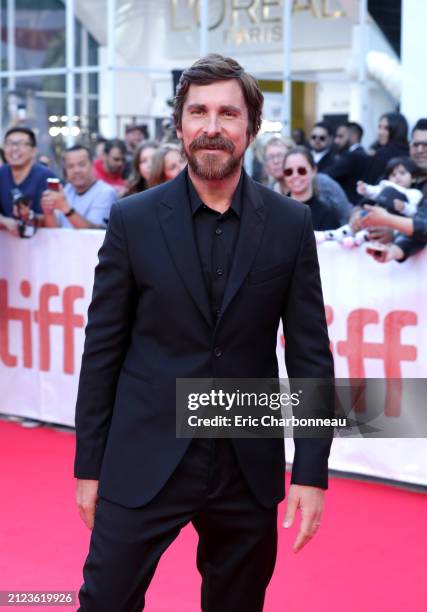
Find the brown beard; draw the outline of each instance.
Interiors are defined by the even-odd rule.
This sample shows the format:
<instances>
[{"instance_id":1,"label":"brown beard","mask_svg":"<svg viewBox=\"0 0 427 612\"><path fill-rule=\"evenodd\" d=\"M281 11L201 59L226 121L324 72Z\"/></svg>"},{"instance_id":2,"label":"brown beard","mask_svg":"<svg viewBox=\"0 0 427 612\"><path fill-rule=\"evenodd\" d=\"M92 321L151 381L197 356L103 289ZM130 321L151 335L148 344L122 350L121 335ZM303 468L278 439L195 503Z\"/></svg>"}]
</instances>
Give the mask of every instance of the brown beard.
<instances>
[{"instance_id":1,"label":"brown beard","mask_svg":"<svg viewBox=\"0 0 427 612\"><path fill-rule=\"evenodd\" d=\"M243 156L237 157L233 155L235 148L234 144L220 135L214 138L209 138L205 136L200 136L192 141L187 150L184 146L184 150L189 166L195 175L205 180L222 180L232 175L241 167ZM226 151L232 155L224 161L220 161L216 155L205 152L200 162L196 157L196 151L212 148Z\"/></svg>"}]
</instances>

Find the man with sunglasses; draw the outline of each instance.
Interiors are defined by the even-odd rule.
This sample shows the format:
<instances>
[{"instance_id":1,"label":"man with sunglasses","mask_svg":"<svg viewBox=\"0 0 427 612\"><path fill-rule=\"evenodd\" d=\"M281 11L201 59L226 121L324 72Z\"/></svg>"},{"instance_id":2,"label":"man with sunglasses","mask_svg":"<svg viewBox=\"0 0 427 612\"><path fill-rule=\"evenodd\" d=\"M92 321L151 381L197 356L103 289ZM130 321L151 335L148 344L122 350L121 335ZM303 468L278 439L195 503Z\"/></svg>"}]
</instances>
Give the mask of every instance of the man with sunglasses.
<instances>
[{"instance_id":1,"label":"man with sunglasses","mask_svg":"<svg viewBox=\"0 0 427 612\"><path fill-rule=\"evenodd\" d=\"M45 166L36 162L37 145L35 134L30 128L22 126L16 126L9 129L5 135L4 150L7 163L0 167L0 229L5 229L18 236L18 223L13 214L12 191L18 189L35 214L43 214L40 202L42 192L46 189L46 178L56 178L55 172Z\"/></svg>"},{"instance_id":2,"label":"man with sunglasses","mask_svg":"<svg viewBox=\"0 0 427 612\"><path fill-rule=\"evenodd\" d=\"M328 172L329 167L331 167L335 160L335 156L332 150L333 138L333 133L332 128L326 121L319 121L313 127L310 136L310 145L312 154L318 170L318 172Z\"/></svg>"}]
</instances>

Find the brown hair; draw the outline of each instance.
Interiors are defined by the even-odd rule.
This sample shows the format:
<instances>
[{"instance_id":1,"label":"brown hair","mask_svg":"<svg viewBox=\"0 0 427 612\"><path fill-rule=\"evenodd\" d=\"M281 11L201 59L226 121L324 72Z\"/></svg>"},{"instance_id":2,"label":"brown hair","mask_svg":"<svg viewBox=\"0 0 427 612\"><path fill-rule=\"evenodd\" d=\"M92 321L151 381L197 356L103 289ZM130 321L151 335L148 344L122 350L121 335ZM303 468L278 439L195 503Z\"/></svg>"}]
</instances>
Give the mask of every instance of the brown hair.
<instances>
[{"instance_id":1,"label":"brown hair","mask_svg":"<svg viewBox=\"0 0 427 612\"><path fill-rule=\"evenodd\" d=\"M172 143L168 143L163 145L157 149L153 156L150 177L148 182L148 186L152 187L166 182L166 178L164 172L164 161L166 156L169 152L174 151L178 153L182 156L182 151L180 146Z\"/></svg>"},{"instance_id":2,"label":"brown hair","mask_svg":"<svg viewBox=\"0 0 427 612\"><path fill-rule=\"evenodd\" d=\"M298 145L289 150L285 155L283 165L285 168L286 161L289 157L293 155L298 154L302 155L310 165L312 169L316 169L317 167L312 154L309 149L302 145Z\"/></svg>"},{"instance_id":3,"label":"brown hair","mask_svg":"<svg viewBox=\"0 0 427 612\"><path fill-rule=\"evenodd\" d=\"M145 149L150 148L158 149L159 145L157 141L143 141L137 148L132 159L131 172L130 176L128 180L128 188L125 195L129 195L143 191L148 188L147 182L141 174L139 169L140 159L141 154Z\"/></svg>"},{"instance_id":4,"label":"brown hair","mask_svg":"<svg viewBox=\"0 0 427 612\"><path fill-rule=\"evenodd\" d=\"M181 129L183 108L190 85L208 85L215 82L231 79L236 79L240 85L248 111L248 135L255 137L261 126L262 107L264 98L256 79L244 70L242 66L234 59L217 54L212 53L198 60L189 68L183 71L178 84L174 101L174 107L173 116L177 129Z\"/></svg>"}]
</instances>

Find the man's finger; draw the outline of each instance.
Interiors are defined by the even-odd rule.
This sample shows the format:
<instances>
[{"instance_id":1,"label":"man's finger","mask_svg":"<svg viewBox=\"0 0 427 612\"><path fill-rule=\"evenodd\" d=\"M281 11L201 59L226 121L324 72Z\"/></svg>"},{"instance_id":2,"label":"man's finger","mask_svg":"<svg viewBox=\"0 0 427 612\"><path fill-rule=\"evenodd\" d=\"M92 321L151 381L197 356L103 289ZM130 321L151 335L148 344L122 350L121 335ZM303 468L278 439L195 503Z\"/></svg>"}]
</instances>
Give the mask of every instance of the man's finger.
<instances>
[{"instance_id":1,"label":"man's finger","mask_svg":"<svg viewBox=\"0 0 427 612\"><path fill-rule=\"evenodd\" d=\"M295 553L302 549L306 544L310 541L317 531L320 525L320 516L317 514L310 514L308 515L303 512L299 531L295 540L294 544L293 549Z\"/></svg>"},{"instance_id":2,"label":"man's finger","mask_svg":"<svg viewBox=\"0 0 427 612\"><path fill-rule=\"evenodd\" d=\"M292 525L295 518L296 512L299 505L299 498L295 495L290 494L287 502L284 520L283 525L284 528L290 528Z\"/></svg>"},{"instance_id":3,"label":"man's finger","mask_svg":"<svg viewBox=\"0 0 427 612\"><path fill-rule=\"evenodd\" d=\"M92 530L94 525L95 510L96 506L97 505L85 506L81 505L83 506L79 506L79 513L82 520L89 529Z\"/></svg>"}]
</instances>

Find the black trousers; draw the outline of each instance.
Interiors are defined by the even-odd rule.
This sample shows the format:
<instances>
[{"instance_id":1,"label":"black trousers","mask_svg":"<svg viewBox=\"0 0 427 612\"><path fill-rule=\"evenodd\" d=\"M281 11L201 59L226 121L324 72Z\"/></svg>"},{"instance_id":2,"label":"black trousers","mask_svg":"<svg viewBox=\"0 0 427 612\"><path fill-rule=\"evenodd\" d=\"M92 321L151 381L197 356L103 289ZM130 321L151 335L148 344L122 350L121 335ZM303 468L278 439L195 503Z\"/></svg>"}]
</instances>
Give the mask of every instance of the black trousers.
<instances>
[{"instance_id":1,"label":"black trousers","mask_svg":"<svg viewBox=\"0 0 427 612\"><path fill-rule=\"evenodd\" d=\"M267 510L256 501L245 482L229 440L193 440L175 472L157 496L148 504L139 508L127 508L100 498L97 506L89 553L83 570L84 582L79 594L81 612L138 612L144 609L145 595L161 555L177 536L182 528L191 521L198 533L197 567L202 577L201 608L202 612L262 612L265 592L273 572L276 558L277 538L277 507ZM172 612L191 612L177 608Z\"/></svg>"}]
</instances>

